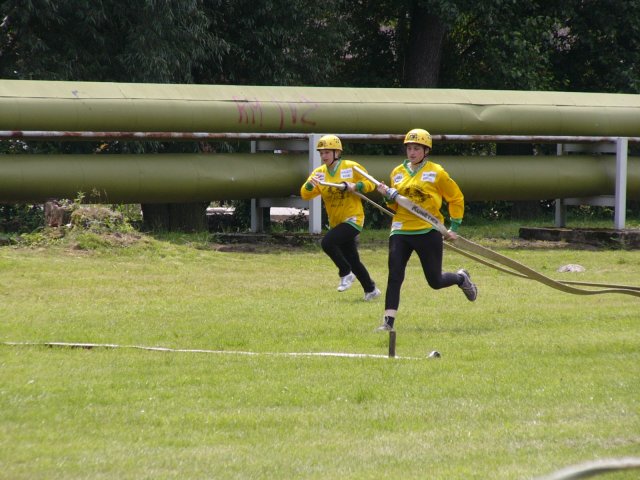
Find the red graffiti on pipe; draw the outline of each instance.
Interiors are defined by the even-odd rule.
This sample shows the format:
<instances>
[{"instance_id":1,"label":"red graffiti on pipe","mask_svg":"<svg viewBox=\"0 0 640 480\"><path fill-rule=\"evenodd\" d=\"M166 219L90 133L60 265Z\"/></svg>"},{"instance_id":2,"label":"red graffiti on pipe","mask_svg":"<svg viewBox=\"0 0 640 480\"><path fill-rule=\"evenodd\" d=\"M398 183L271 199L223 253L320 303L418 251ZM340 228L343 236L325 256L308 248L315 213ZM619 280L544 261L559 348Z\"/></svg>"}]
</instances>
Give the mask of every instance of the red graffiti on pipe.
<instances>
[{"instance_id":1,"label":"red graffiti on pipe","mask_svg":"<svg viewBox=\"0 0 640 480\"><path fill-rule=\"evenodd\" d=\"M233 97L237 107L239 116L238 123L242 123L255 125L257 121L261 127L263 123L263 116L262 107L258 99L251 101L247 99L241 99L235 96ZM256 117L259 117L258 121Z\"/></svg>"},{"instance_id":2,"label":"red graffiti on pipe","mask_svg":"<svg viewBox=\"0 0 640 480\"><path fill-rule=\"evenodd\" d=\"M314 126L317 125L315 121L308 119L308 116L312 114L313 112L319 108L318 104L306 98L302 97L302 101L305 106L302 110L302 114L299 121L303 124Z\"/></svg>"},{"instance_id":3,"label":"red graffiti on pipe","mask_svg":"<svg viewBox=\"0 0 640 480\"><path fill-rule=\"evenodd\" d=\"M302 98L300 102L282 102L274 99L273 102L279 110L279 129L282 130L289 124L293 126L299 124L315 126L316 122L310 119L311 114L320 107L318 104L306 98ZM235 103L238 110L238 123L241 123L262 126L265 110L268 112L267 107L257 99L252 100L244 98L233 97Z\"/></svg>"}]
</instances>

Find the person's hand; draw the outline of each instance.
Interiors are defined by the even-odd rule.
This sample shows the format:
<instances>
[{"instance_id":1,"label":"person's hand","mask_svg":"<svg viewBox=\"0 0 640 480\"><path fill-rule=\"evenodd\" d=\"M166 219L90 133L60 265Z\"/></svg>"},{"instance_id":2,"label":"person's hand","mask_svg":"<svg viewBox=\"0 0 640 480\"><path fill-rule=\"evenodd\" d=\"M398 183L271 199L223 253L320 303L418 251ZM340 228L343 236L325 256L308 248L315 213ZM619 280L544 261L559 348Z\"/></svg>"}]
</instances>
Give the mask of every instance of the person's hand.
<instances>
[{"instance_id":1,"label":"person's hand","mask_svg":"<svg viewBox=\"0 0 640 480\"><path fill-rule=\"evenodd\" d=\"M320 184L320 180L316 177L314 176L310 178L310 183L311 183L316 187Z\"/></svg>"},{"instance_id":2,"label":"person's hand","mask_svg":"<svg viewBox=\"0 0 640 480\"><path fill-rule=\"evenodd\" d=\"M380 183L377 187L378 192L382 194L387 200L391 201L395 201L395 199L398 195L398 191L394 188L386 186L383 182L380 182Z\"/></svg>"},{"instance_id":3,"label":"person's hand","mask_svg":"<svg viewBox=\"0 0 640 480\"><path fill-rule=\"evenodd\" d=\"M458 238L457 234L453 231L451 230L447 230L445 237L444 235L445 240L450 241L454 241Z\"/></svg>"},{"instance_id":4,"label":"person's hand","mask_svg":"<svg viewBox=\"0 0 640 480\"><path fill-rule=\"evenodd\" d=\"M355 192L356 190L356 185L355 183L347 182L343 182L345 186L345 189L350 192Z\"/></svg>"}]
</instances>

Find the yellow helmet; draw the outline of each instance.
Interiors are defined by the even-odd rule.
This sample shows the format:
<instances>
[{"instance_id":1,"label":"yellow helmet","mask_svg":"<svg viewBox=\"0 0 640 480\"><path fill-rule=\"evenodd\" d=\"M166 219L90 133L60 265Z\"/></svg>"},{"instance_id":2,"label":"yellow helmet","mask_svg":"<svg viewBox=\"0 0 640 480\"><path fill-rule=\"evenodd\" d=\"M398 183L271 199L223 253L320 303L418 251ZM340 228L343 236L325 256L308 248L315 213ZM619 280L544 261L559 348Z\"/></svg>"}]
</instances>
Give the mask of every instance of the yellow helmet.
<instances>
[{"instance_id":1,"label":"yellow helmet","mask_svg":"<svg viewBox=\"0 0 640 480\"><path fill-rule=\"evenodd\" d=\"M404 144L410 143L414 143L426 146L427 147L432 148L432 140L431 136L427 130L421 129L411 129L406 135L404 140Z\"/></svg>"},{"instance_id":2,"label":"yellow helmet","mask_svg":"<svg viewBox=\"0 0 640 480\"><path fill-rule=\"evenodd\" d=\"M320 138L317 144L316 150L338 150L343 151L341 140L337 136L333 135L325 135Z\"/></svg>"}]
</instances>

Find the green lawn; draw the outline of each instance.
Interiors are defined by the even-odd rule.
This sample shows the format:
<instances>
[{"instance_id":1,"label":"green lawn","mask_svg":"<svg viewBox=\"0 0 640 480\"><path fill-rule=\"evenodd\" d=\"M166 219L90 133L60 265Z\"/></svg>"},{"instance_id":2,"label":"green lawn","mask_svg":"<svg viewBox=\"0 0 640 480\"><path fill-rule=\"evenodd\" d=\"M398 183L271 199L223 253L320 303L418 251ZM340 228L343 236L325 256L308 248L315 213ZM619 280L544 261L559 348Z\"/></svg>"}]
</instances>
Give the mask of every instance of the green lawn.
<instances>
[{"instance_id":1,"label":"green lawn","mask_svg":"<svg viewBox=\"0 0 640 480\"><path fill-rule=\"evenodd\" d=\"M466 267L479 287L479 300L471 304L457 287L435 292L427 287L416 257L410 261L397 322L397 359L388 358L388 335L374 332L382 316L383 300L365 304L359 286L338 294L336 270L317 246L236 252L220 252L202 236L145 238L122 247L111 247L88 235L74 248L64 243L39 247L0 246L0 479L198 479L213 478L236 479L531 479L573 464L598 459L640 456L640 298L618 294L574 296L482 266L454 253L445 253L446 269ZM516 248L510 240L476 240L553 278L640 286L640 251ZM386 233L372 232L363 234L362 258L383 291L386 278ZM120 345L124 348L73 348L7 344L12 343L72 342ZM557 268L572 262L586 267L583 273L556 273ZM606 479L638 479L638 470L607 475ZM149 351L130 346L163 347L184 351ZM363 354L359 356L307 355L312 353ZM441 353L439 360L426 357L433 349Z\"/></svg>"}]
</instances>

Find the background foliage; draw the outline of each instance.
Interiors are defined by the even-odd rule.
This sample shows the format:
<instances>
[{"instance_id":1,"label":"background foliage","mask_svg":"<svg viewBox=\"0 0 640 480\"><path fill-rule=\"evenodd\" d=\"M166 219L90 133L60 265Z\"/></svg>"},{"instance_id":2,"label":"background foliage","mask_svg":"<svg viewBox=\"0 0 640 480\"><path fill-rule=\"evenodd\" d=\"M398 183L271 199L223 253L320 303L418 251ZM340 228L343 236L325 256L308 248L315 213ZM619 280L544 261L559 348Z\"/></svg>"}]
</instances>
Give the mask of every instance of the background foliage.
<instances>
[{"instance_id":1,"label":"background foliage","mask_svg":"<svg viewBox=\"0 0 640 480\"><path fill-rule=\"evenodd\" d=\"M488 89L545 90L640 93L640 0L568 0L563 2L500 0L486 0L481 10L470 0L325 0L270 0L256 3L249 0L175 0L130 2L122 0L5 0L0 3L0 78L21 79L166 83L344 86L357 87L427 87ZM0 153L57 151L68 152L129 152L198 151L211 145L127 142L51 144L0 141ZM215 148L234 151L238 146L227 144ZM458 146L456 151L469 153L473 146Z\"/></svg>"},{"instance_id":2,"label":"background foliage","mask_svg":"<svg viewBox=\"0 0 640 480\"><path fill-rule=\"evenodd\" d=\"M120 0L30 0L4 0L0 5L0 78L131 82L402 87L416 66L407 63L417 50L432 51L441 47L441 63L433 66L438 83L421 86L457 88L526 89L639 93L640 1L569 0L564 2L489 0L478 10L477 2L440 0L354 1L271 0L266 2L206 0L178 0L127 2ZM420 32L442 28L443 44L423 41Z\"/></svg>"}]
</instances>

